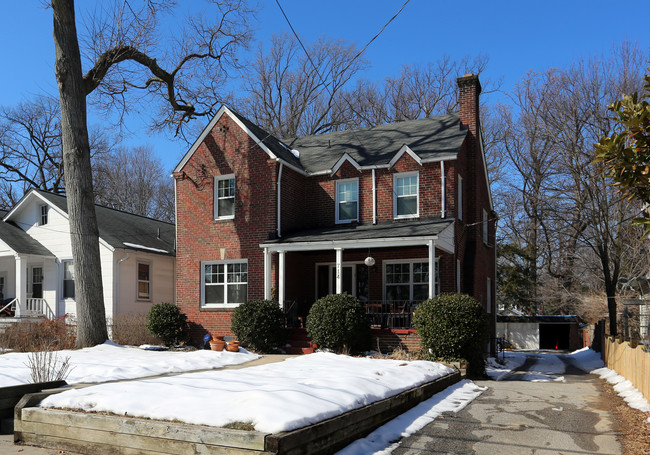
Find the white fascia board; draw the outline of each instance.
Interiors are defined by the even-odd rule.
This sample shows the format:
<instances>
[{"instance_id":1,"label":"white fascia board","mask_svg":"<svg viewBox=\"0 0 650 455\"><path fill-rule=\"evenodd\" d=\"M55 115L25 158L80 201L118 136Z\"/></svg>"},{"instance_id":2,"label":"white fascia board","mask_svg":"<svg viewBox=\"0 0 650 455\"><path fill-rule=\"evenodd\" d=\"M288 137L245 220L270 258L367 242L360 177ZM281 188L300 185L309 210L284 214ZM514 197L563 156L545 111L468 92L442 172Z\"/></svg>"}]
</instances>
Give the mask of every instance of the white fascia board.
<instances>
[{"instance_id":1,"label":"white fascia board","mask_svg":"<svg viewBox=\"0 0 650 455\"><path fill-rule=\"evenodd\" d=\"M346 153L344 153L344 154L337 162L332 168L330 172L328 172L332 175L335 174L346 161L353 165L357 170L361 172L361 168L359 164L352 157Z\"/></svg>"},{"instance_id":2,"label":"white fascia board","mask_svg":"<svg viewBox=\"0 0 650 455\"><path fill-rule=\"evenodd\" d=\"M394 156L389 163L389 167L393 167L402 156L406 153L410 155L419 165L422 165L422 159L406 145L403 145L401 149Z\"/></svg>"},{"instance_id":3,"label":"white fascia board","mask_svg":"<svg viewBox=\"0 0 650 455\"><path fill-rule=\"evenodd\" d=\"M427 246L429 241L433 240L436 241L436 247L452 254L454 251L452 239L450 251L448 241L442 245L438 243L439 239L439 235L435 236L410 237L398 238L370 239L340 240L308 242L303 242L291 244L277 244L273 243L267 244L259 244L260 248L267 248L272 252L281 252L326 250L338 248L347 249L372 248L384 248L414 246Z\"/></svg>"}]
</instances>

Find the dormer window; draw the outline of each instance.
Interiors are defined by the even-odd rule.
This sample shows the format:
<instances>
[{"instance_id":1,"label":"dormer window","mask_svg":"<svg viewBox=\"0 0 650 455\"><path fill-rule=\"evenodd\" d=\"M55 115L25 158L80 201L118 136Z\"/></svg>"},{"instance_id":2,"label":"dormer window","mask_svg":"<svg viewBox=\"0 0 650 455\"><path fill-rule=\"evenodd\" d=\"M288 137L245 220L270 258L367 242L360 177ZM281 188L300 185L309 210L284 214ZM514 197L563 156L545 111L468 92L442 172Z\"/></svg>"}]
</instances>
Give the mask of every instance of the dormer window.
<instances>
[{"instance_id":1,"label":"dormer window","mask_svg":"<svg viewBox=\"0 0 650 455\"><path fill-rule=\"evenodd\" d=\"M419 176L416 171L411 173L405 173L395 174L393 178L393 196L394 218L413 218L419 216Z\"/></svg>"},{"instance_id":2,"label":"dormer window","mask_svg":"<svg viewBox=\"0 0 650 455\"><path fill-rule=\"evenodd\" d=\"M340 180L336 182L336 223L346 223L356 221L358 221L358 179L350 179L348 180Z\"/></svg>"},{"instance_id":3,"label":"dormer window","mask_svg":"<svg viewBox=\"0 0 650 455\"><path fill-rule=\"evenodd\" d=\"M46 205L40 205L39 208L39 224L37 225L41 226L46 225L48 222L48 206Z\"/></svg>"},{"instance_id":4,"label":"dormer window","mask_svg":"<svg viewBox=\"0 0 650 455\"><path fill-rule=\"evenodd\" d=\"M220 176L215 179L214 215L215 219L230 219L234 218L235 212L235 179L234 175L228 175L224 176Z\"/></svg>"}]
</instances>

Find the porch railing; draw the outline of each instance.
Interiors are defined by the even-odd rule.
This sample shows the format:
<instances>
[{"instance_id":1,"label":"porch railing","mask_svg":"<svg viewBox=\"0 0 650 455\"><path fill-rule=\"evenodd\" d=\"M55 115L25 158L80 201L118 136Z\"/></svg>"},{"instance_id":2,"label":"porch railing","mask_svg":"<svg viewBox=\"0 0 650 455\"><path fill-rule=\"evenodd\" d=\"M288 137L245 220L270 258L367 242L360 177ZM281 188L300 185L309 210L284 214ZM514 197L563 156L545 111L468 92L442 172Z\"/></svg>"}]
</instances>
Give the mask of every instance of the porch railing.
<instances>
[{"instance_id":1,"label":"porch railing","mask_svg":"<svg viewBox=\"0 0 650 455\"><path fill-rule=\"evenodd\" d=\"M373 328L400 329L408 329L413 328L413 313L419 302L413 301L393 301L389 302L377 301L370 301L365 302L366 310Z\"/></svg>"},{"instance_id":2,"label":"porch railing","mask_svg":"<svg viewBox=\"0 0 650 455\"><path fill-rule=\"evenodd\" d=\"M41 298L27 298L26 301L25 307L21 309L25 316L41 316L45 315L44 309L46 305L45 299Z\"/></svg>"},{"instance_id":3,"label":"porch railing","mask_svg":"<svg viewBox=\"0 0 650 455\"><path fill-rule=\"evenodd\" d=\"M3 306L0 310L0 314L4 312L8 314L12 315L16 312L15 311L17 300L15 297L14 299L10 299L8 303Z\"/></svg>"}]
</instances>

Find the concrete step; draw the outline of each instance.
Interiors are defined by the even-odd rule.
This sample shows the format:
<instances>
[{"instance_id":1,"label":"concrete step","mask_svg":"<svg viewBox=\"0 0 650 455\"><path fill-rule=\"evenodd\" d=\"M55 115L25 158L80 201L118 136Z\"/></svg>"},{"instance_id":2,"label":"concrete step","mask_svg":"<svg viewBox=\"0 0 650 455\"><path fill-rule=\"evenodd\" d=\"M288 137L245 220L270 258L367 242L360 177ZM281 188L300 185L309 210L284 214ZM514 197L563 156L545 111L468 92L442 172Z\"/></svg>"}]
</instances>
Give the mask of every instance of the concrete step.
<instances>
[{"instance_id":1,"label":"concrete step","mask_svg":"<svg viewBox=\"0 0 650 455\"><path fill-rule=\"evenodd\" d=\"M286 346L283 350L288 354L297 355L310 354L314 352L314 349L310 347L302 347L290 346Z\"/></svg>"}]
</instances>

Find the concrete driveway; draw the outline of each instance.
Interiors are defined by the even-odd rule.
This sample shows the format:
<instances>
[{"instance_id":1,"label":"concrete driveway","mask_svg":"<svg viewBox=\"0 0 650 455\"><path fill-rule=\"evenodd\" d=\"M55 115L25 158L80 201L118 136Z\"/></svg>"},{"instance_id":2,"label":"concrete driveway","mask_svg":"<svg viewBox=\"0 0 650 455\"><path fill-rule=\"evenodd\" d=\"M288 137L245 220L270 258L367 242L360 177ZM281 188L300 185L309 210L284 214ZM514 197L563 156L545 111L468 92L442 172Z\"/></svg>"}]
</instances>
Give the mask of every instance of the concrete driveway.
<instances>
[{"instance_id":1,"label":"concrete driveway","mask_svg":"<svg viewBox=\"0 0 650 455\"><path fill-rule=\"evenodd\" d=\"M622 454L622 449L614 429L614 420L601 393L600 379L594 375L587 374L573 365L570 356L558 355L565 365L564 382L531 382L529 377L549 372L540 371L536 366L539 354L530 353L522 367L498 381L474 381L478 384L489 389L458 414L445 414L410 437L403 439L393 455L438 454L514 454L518 455L533 454L537 455L558 454Z\"/></svg>"}]
</instances>

